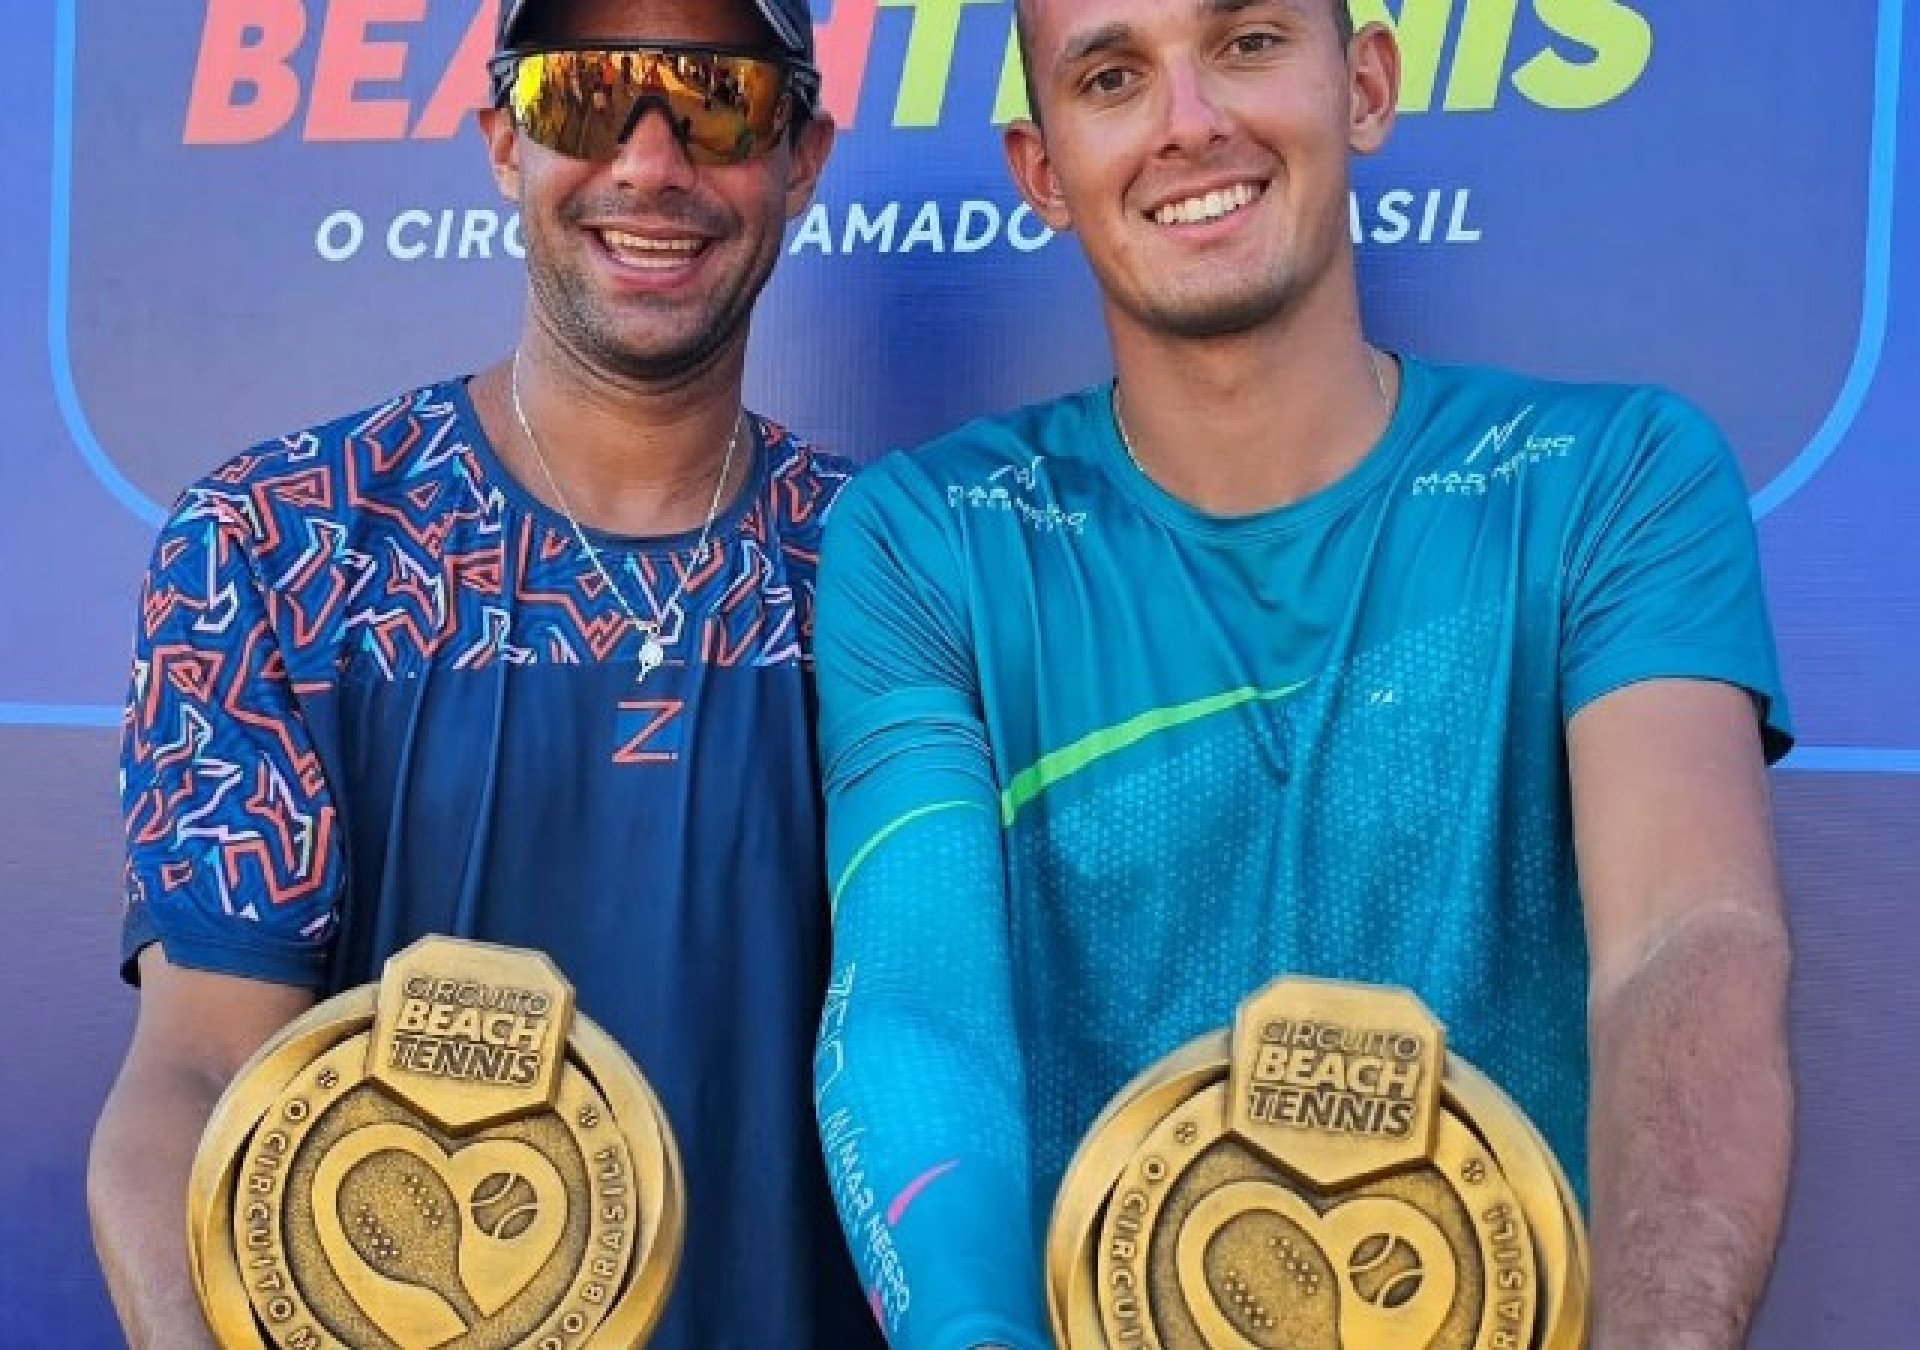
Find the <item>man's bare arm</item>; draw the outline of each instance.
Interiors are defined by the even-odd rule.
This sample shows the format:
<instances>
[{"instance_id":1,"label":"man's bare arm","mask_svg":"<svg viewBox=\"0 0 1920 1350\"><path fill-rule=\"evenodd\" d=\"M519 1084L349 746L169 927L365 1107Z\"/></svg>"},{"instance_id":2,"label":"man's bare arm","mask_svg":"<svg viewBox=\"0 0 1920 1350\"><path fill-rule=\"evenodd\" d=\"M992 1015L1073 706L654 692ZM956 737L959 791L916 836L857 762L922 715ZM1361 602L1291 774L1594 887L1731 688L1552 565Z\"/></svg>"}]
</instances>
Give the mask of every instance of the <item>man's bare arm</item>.
<instances>
[{"instance_id":1,"label":"man's bare arm","mask_svg":"<svg viewBox=\"0 0 1920 1350\"><path fill-rule=\"evenodd\" d=\"M1769 1271L1783 1213L1791 1150L1793 1105L1785 1016L1789 944L1773 851L1767 779L1752 700L1737 688L1700 682L1661 681L1631 687L1597 701L1572 720L1569 747L1579 863L1590 941L1593 1096L1590 1130L1595 1274L1594 1350L1729 1350L1742 1345Z\"/></svg>"},{"instance_id":2,"label":"man's bare arm","mask_svg":"<svg viewBox=\"0 0 1920 1350\"><path fill-rule=\"evenodd\" d=\"M130 1048L95 1130L88 1172L88 1202L95 1244L122 1326L134 1350L182 1350L213 1345L197 1303L187 1264L185 1198L195 1148L214 1104L237 1069L272 1034L314 1002L309 991L171 966L156 944L140 954L142 990L138 1020Z\"/></svg>"}]
</instances>

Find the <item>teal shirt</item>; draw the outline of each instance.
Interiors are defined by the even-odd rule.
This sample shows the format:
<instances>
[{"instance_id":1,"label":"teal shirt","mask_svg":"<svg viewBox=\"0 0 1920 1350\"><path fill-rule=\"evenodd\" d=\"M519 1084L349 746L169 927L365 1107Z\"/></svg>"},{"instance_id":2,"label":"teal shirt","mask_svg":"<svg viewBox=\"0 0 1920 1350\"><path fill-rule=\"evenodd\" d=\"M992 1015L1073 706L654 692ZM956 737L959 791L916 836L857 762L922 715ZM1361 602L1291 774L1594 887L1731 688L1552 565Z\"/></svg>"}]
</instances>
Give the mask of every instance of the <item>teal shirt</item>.
<instances>
[{"instance_id":1,"label":"teal shirt","mask_svg":"<svg viewBox=\"0 0 1920 1350\"><path fill-rule=\"evenodd\" d=\"M1040 1255L1055 1190L1075 1145L1115 1090L1177 1045L1227 1023L1242 997L1284 971L1409 986L1447 1024L1451 1046L1498 1080L1538 1124L1584 1192L1587 964L1566 767L1566 724L1583 707L1626 685L1663 676L1729 682L1753 693L1771 756L1790 742L1744 488L1726 444L1705 417L1672 395L1644 388L1558 385L1407 359L1400 403L1382 440L1346 478L1304 501L1251 518L1209 518L1160 490L1125 457L1105 387L965 429L868 470L840 500L828 525L820 583L817 643L836 966L815 1066L817 1102L837 1202L872 1300L894 1345L944 1350L986 1342L1046 1347Z\"/></svg>"}]
</instances>

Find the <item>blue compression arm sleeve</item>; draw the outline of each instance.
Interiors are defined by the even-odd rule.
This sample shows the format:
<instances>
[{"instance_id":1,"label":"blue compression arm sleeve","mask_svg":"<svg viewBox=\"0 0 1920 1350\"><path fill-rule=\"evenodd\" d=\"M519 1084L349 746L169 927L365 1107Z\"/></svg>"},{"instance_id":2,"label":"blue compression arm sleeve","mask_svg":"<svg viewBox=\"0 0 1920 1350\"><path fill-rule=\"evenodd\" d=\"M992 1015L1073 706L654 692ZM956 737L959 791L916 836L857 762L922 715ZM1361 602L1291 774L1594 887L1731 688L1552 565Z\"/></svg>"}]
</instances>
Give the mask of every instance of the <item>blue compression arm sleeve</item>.
<instances>
[{"instance_id":1,"label":"blue compression arm sleeve","mask_svg":"<svg viewBox=\"0 0 1920 1350\"><path fill-rule=\"evenodd\" d=\"M816 643L834 916L834 974L818 1048L816 1102L835 1198L863 1279L892 1345L920 1350L958 1350L987 1344L1044 1350L1049 1344L1040 1292L1040 1242L1033 1230L1022 1057L1013 990L998 797L982 723L964 610L937 501L915 500L885 462L859 479L835 507L823 553Z\"/></svg>"}]
</instances>

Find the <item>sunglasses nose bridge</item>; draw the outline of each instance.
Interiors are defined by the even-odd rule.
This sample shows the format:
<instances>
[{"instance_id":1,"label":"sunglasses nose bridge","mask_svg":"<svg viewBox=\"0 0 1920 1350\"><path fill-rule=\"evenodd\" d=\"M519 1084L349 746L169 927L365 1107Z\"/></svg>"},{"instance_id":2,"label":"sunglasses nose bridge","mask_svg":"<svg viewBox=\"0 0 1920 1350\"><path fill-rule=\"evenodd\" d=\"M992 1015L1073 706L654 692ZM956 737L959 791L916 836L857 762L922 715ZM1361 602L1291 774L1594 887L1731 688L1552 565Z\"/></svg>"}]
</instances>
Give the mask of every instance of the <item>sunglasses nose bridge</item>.
<instances>
[{"instance_id":1,"label":"sunglasses nose bridge","mask_svg":"<svg viewBox=\"0 0 1920 1350\"><path fill-rule=\"evenodd\" d=\"M683 140L683 128L675 119L670 106L664 98L655 94L643 94L636 98L627 113L618 133L617 142L623 146L632 138L649 112L658 112L664 120L670 132L676 140Z\"/></svg>"},{"instance_id":2,"label":"sunglasses nose bridge","mask_svg":"<svg viewBox=\"0 0 1920 1350\"><path fill-rule=\"evenodd\" d=\"M624 177L681 182L691 177L694 166L689 151L687 126L676 118L670 105L665 99L655 95L644 95L635 101L621 126L614 164ZM657 119L648 115L658 113Z\"/></svg>"}]
</instances>

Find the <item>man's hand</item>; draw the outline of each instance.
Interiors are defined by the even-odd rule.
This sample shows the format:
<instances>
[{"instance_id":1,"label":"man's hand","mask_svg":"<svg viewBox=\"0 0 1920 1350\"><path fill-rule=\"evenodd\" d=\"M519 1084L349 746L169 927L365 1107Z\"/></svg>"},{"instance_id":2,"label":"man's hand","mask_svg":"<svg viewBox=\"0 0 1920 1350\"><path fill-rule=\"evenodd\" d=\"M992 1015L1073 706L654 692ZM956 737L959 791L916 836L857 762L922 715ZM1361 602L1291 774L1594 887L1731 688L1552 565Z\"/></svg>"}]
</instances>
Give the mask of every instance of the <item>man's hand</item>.
<instances>
[{"instance_id":1,"label":"man's hand","mask_svg":"<svg viewBox=\"0 0 1920 1350\"><path fill-rule=\"evenodd\" d=\"M187 1262L185 1202L193 1158L210 1112L235 1072L262 1043L315 1001L309 991L174 967L155 944L140 954L141 1006L132 1044L96 1127L88 1172L88 1201L96 1247L124 1332L134 1350L210 1350L214 1344L198 1305Z\"/></svg>"},{"instance_id":2,"label":"man's hand","mask_svg":"<svg viewBox=\"0 0 1920 1350\"><path fill-rule=\"evenodd\" d=\"M1704 682L1656 681L1609 694L1575 716L1568 734L1576 835L1590 946L1593 1101L1591 1115L1595 1350L1737 1350L1765 1284L1782 1218L1791 1151L1792 1105L1785 1018L1789 947L1773 854L1767 782L1754 707L1744 690Z\"/></svg>"}]
</instances>

